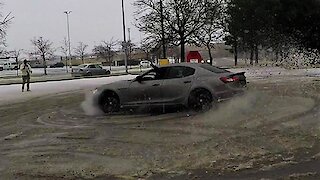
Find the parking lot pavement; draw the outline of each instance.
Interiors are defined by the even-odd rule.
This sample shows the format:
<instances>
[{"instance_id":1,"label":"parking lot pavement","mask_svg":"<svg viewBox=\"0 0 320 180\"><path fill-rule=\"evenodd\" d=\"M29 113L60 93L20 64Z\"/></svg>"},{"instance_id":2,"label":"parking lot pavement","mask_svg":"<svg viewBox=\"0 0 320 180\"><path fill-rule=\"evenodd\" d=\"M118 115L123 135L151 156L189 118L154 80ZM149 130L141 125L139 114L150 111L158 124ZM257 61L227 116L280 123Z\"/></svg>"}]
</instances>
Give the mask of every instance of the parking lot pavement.
<instances>
[{"instance_id":1,"label":"parking lot pavement","mask_svg":"<svg viewBox=\"0 0 320 180\"><path fill-rule=\"evenodd\" d=\"M26 92L22 93L20 84L1 86L0 91L1 98L0 99L0 104L14 102L32 98L44 96L52 94L66 92L71 91L84 90L88 90L93 89L101 85L106 84L117 81L124 80L133 79L137 75L124 75L122 76L115 76L98 78L88 79L79 79L64 81L43 82L35 83L31 84L31 92Z\"/></svg>"},{"instance_id":2,"label":"parking lot pavement","mask_svg":"<svg viewBox=\"0 0 320 180\"><path fill-rule=\"evenodd\" d=\"M259 81L259 85L254 82L249 84L250 93L220 105L219 108L202 114L195 114L185 111L176 113L155 115L147 113L133 114L126 113L109 116L99 115L87 117L80 105L84 100L84 91L80 89L71 93L53 94L30 99L25 103L12 103L5 106L0 106L0 179L20 178L25 179L34 179L46 177L57 179L63 177L69 179L87 179L91 178L112 179L118 178L125 179L153 178L158 179L192 179L196 177L223 177L231 173L231 177L246 177L245 170L252 172L270 172L265 174L252 175L251 177L269 178L274 179L278 173L285 178L291 177L296 172L294 164L304 163L318 158L319 148L320 125L318 119L320 115L318 93L320 89L319 81L308 81L296 79L295 81L285 81L277 83L267 80ZM300 172L305 175L309 172L313 174L318 173L319 169L310 169L302 167ZM68 86L73 86L80 82L76 81ZM107 80L102 78L101 82Z\"/></svg>"}]
</instances>

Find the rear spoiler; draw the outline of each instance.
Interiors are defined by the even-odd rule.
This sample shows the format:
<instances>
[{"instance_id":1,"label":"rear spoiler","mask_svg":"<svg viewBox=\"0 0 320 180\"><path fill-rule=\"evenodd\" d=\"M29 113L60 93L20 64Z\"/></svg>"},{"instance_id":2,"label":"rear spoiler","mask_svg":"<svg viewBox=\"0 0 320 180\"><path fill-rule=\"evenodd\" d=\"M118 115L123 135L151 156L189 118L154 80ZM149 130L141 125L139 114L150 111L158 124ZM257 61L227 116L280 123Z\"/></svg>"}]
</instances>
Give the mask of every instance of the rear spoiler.
<instances>
[{"instance_id":1,"label":"rear spoiler","mask_svg":"<svg viewBox=\"0 0 320 180\"><path fill-rule=\"evenodd\" d=\"M240 76L244 76L242 77L247 78L245 76L245 72L238 72L240 73L236 73L229 75L229 77Z\"/></svg>"},{"instance_id":2,"label":"rear spoiler","mask_svg":"<svg viewBox=\"0 0 320 180\"><path fill-rule=\"evenodd\" d=\"M236 73L232 74L232 76L241 75L245 75L246 72L238 72L240 73Z\"/></svg>"}]
</instances>

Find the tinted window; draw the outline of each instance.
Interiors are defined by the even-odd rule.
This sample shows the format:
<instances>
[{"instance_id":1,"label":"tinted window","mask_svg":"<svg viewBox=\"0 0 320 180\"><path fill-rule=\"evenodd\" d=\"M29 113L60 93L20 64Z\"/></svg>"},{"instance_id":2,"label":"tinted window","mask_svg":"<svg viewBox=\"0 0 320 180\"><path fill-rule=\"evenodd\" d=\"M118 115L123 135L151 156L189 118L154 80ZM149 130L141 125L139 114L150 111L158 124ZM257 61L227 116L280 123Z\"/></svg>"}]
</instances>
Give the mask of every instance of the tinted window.
<instances>
[{"instance_id":1,"label":"tinted window","mask_svg":"<svg viewBox=\"0 0 320 180\"><path fill-rule=\"evenodd\" d=\"M180 78L184 77L183 76L183 67L170 67L169 70L168 74L166 76L167 79Z\"/></svg>"},{"instance_id":2,"label":"tinted window","mask_svg":"<svg viewBox=\"0 0 320 180\"><path fill-rule=\"evenodd\" d=\"M95 65L89 65L88 68L96 68Z\"/></svg>"},{"instance_id":3,"label":"tinted window","mask_svg":"<svg viewBox=\"0 0 320 180\"><path fill-rule=\"evenodd\" d=\"M196 70L190 67L184 67L184 69L183 73L184 77L185 77L189 76L194 75L195 71Z\"/></svg>"},{"instance_id":4,"label":"tinted window","mask_svg":"<svg viewBox=\"0 0 320 180\"><path fill-rule=\"evenodd\" d=\"M168 68L157 68L159 69L154 69L150 71L143 75L143 79L146 80L159 80L164 79L166 73Z\"/></svg>"},{"instance_id":5,"label":"tinted window","mask_svg":"<svg viewBox=\"0 0 320 180\"><path fill-rule=\"evenodd\" d=\"M214 73L219 73L217 74L222 73L228 73L229 71L223 69L213 66L205 64L200 65L200 67L204 69L205 69Z\"/></svg>"},{"instance_id":6,"label":"tinted window","mask_svg":"<svg viewBox=\"0 0 320 180\"><path fill-rule=\"evenodd\" d=\"M102 67L98 65L95 65L95 68L102 69Z\"/></svg>"},{"instance_id":7,"label":"tinted window","mask_svg":"<svg viewBox=\"0 0 320 180\"><path fill-rule=\"evenodd\" d=\"M169 70L166 76L166 80L167 79L181 78L193 75L195 71L193 68L187 67L178 66L176 67L172 67L168 68Z\"/></svg>"}]
</instances>

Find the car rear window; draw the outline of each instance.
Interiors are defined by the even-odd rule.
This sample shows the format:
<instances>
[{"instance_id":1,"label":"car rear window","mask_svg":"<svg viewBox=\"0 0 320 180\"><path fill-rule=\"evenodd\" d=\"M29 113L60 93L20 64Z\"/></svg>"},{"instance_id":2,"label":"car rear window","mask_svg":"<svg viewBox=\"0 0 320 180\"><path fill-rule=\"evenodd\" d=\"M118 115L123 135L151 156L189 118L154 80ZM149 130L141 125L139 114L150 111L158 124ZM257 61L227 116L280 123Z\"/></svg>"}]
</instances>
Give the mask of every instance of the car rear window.
<instances>
[{"instance_id":1,"label":"car rear window","mask_svg":"<svg viewBox=\"0 0 320 180\"><path fill-rule=\"evenodd\" d=\"M230 72L224 69L219 68L214 66L204 64L199 66L204 69L205 69L214 73L220 74L221 73L226 73Z\"/></svg>"},{"instance_id":2,"label":"car rear window","mask_svg":"<svg viewBox=\"0 0 320 180\"><path fill-rule=\"evenodd\" d=\"M95 68L101 69L103 68L99 65L95 65Z\"/></svg>"}]
</instances>

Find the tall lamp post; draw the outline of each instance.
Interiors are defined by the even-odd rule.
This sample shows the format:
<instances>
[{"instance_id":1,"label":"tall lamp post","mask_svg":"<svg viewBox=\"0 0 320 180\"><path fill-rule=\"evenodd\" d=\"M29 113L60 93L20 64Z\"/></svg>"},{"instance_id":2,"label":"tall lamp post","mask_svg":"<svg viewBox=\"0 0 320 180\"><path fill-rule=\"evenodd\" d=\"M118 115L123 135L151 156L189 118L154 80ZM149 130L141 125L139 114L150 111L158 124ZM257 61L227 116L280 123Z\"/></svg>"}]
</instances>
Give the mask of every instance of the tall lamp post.
<instances>
[{"instance_id":1,"label":"tall lamp post","mask_svg":"<svg viewBox=\"0 0 320 180\"><path fill-rule=\"evenodd\" d=\"M124 0L122 0L122 12L123 28L123 36L124 40L123 44L125 56L125 68L127 74L128 72L128 61L127 63L128 59L127 44L126 36L126 32L125 17L124 2Z\"/></svg>"},{"instance_id":2,"label":"tall lamp post","mask_svg":"<svg viewBox=\"0 0 320 180\"><path fill-rule=\"evenodd\" d=\"M162 40L162 44L163 50L162 48L163 53L163 57L161 58L165 59L167 58L166 56L166 52L165 37L164 26L164 22L163 7L163 0L160 0L160 4L161 18L161 26Z\"/></svg>"},{"instance_id":3,"label":"tall lamp post","mask_svg":"<svg viewBox=\"0 0 320 180\"><path fill-rule=\"evenodd\" d=\"M71 48L70 33L70 29L69 18L69 14L73 11L64 11L65 15L66 13L67 22L67 26L68 40L69 57L70 59L70 65L72 68L72 63L71 52Z\"/></svg>"},{"instance_id":4,"label":"tall lamp post","mask_svg":"<svg viewBox=\"0 0 320 180\"><path fill-rule=\"evenodd\" d=\"M128 55L128 61L132 60L131 59L131 49L132 51L131 42L131 30L132 29L128 28L128 44L127 42L128 48L127 47Z\"/></svg>"}]
</instances>

